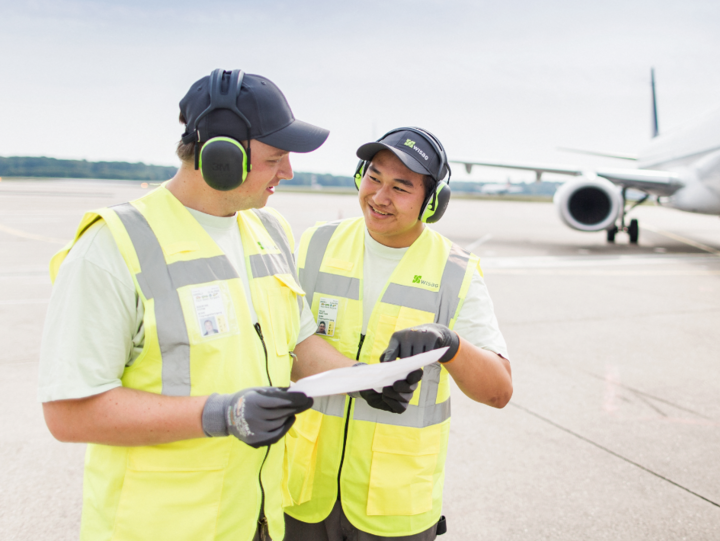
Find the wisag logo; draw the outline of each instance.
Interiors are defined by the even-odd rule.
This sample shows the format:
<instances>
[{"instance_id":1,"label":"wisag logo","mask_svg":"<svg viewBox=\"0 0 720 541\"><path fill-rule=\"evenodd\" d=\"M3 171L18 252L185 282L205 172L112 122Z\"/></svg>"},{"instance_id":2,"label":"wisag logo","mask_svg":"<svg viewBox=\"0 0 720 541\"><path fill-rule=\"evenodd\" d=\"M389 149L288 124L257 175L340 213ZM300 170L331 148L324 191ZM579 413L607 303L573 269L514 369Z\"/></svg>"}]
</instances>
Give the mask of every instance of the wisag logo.
<instances>
[{"instance_id":1,"label":"wisag logo","mask_svg":"<svg viewBox=\"0 0 720 541\"><path fill-rule=\"evenodd\" d=\"M420 154L424 159L424 160L428 160L428 158L427 154L418 147L415 146L416 143L410 139L407 139L404 145L409 147L411 148Z\"/></svg>"},{"instance_id":2,"label":"wisag logo","mask_svg":"<svg viewBox=\"0 0 720 541\"><path fill-rule=\"evenodd\" d=\"M412 283L424 285L433 288L438 288L439 284L423 280L421 275L414 275Z\"/></svg>"}]
</instances>

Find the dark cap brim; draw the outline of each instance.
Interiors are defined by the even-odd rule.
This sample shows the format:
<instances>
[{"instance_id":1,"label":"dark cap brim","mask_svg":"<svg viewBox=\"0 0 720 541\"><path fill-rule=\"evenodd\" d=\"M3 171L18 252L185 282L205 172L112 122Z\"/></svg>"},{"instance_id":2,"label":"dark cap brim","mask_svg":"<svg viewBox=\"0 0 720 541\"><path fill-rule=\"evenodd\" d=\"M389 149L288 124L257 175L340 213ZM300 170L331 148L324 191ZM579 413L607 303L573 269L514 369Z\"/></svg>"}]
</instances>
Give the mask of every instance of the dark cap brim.
<instances>
[{"instance_id":1,"label":"dark cap brim","mask_svg":"<svg viewBox=\"0 0 720 541\"><path fill-rule=\"evenodd\" d=\"M289 125L268 135L256 138L257 140L274 147L291 152L304 153L313 151L320 147L326 140L330 131L299 120L294 120Z\"/></svg>"},{"instance_id":2,"label":"dark cap brim","mask_svg":"<svg viewBox=\"0 0 720 541\"><path fill-rule=\"evenodd\" d=\"M363 160L370 161L380 150L388 150L394 153L403 163L407 168L416 173L424 175L433 175L425 166L412 156L394 147L385 144L381 142L370 142L372 143L367 143L358 148L356 153L357 157Z\"/></svg>"}]
</instances>

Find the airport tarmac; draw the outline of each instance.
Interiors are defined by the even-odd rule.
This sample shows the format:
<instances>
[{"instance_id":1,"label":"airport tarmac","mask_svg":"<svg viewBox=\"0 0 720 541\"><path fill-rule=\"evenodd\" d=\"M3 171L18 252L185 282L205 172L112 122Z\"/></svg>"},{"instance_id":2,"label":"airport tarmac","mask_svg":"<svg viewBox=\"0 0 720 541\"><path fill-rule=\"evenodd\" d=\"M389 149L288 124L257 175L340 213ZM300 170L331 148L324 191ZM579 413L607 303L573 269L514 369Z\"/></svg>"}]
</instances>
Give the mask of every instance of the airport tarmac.
<instances>
[{"instance_id":1,"label":"airport tarmac","mask_svg":"<svg viewBox=\"0 0 720 541\"><path fill-rule=\"evenodd\" d=\"M618 244L606 245L604 233L583 234L562 226L552 204L456 199L436 229L480 256L501 328L509 345L515 391L511 403L501 411L472 402L453 388L453 418L446 474L444 511L449 529L443 540L720 540L720 231L719 217L688 214L649 205L634 210L641 229L639 246L628 245L627 235L618 235ZM79 529L84 445L56 443L45 427L36 393L39 344L51 288L47 272L49 257L71 237L84 211L133 199L148 191L138 183L87 181L1 181L0 188L0 406L0 538L39 541L77 539ZM269 203L287 216L297 236L315 222L359 215L355 196L282 192L282 187Z\"/></svg>"}]
</instances>

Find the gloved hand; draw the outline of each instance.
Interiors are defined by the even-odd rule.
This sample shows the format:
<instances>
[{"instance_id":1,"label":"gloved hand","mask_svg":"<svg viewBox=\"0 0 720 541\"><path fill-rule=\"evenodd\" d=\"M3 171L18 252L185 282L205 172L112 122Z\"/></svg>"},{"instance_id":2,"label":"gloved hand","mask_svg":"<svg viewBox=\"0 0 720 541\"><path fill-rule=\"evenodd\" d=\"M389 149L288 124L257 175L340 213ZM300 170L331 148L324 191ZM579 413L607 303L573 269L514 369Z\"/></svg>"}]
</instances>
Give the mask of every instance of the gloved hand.
<instances>
[{"instance_id":1,"label":"gloved hand","mask_svg":"<svg viewBox=\"0 0 720 541\"><path fill-rule=\"evenodd\" d=\"M257 387L242 390L234 394L212 394L207 400L203 410L202 419L203 430L208 437L218 437L232 435L254 448L270 445L280 440L295 422L295 414L300 413L312 407L313 399L300 392L291 392L275 387Z\"/></svg>"},{"instance_id":2,"label":"gloved hand","mask_svg":"<svg viewBox=\"0 0 720 541\"><path fill-rule=\"evenodd\" d=\"M395 413L403 413L407 408L418 383L422 378L423 372L421 368L408 374L405 379L396 381L392 386L383 387L382 392L378 392L373 389L364 390L357 393L350 393L355 398L363 398L372 407L378 409ZM363 365L366 363L358 363L354 366Z\"/></svg>"},{"instance_id":3,"label":"gloved hand","mask_svg":"<svg viewBox=\"0 0 720 541\"><path fill-rule=\"evenodd\" d=\"M457 334L444 325L429 323L397 331L392 335L387 348L381 355L381 362L392 361L399 357L404 358L428 351L448 346L448 351L439 359L440 363L450 362L454 359L460 348L460 340Z\"/></svg>"},{"instance_id":4,"label":"gloved hand","mask_svg":"<svg viewBox=\"0 0 720 541\"><path fill-rule=\"evenodd\" d=\"M371 407L395 413L403 413L407 408L414 392L423 376L423 370L419 369L412 372L403 380L398 380L391 386L383 387L382 394L372 389L360 391L360 395Z\"/></svg>"}]
</instances>

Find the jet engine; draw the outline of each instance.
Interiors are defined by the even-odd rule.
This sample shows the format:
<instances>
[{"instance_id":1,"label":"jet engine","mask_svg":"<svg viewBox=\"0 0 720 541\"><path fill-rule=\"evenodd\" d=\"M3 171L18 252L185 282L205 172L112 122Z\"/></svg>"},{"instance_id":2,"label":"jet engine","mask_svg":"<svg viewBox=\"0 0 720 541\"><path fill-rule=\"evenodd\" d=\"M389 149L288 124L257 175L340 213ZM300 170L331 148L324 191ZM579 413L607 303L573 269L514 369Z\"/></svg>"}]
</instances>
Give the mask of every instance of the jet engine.
<instances>
[{"instance_id":1,"label":"jet engine","mask_svg":"<svg viewBox=\"0 0 720 541\"><path fill-rule=\"evenodd\" d=\"M623 206L623 198L618 188L605 178L597 177L581 176L560 186L554 196L554 202L561 218L565 224L571 228L582 231L597 231L606 230L614 226Z\"/></svg>"}]
</instances>

